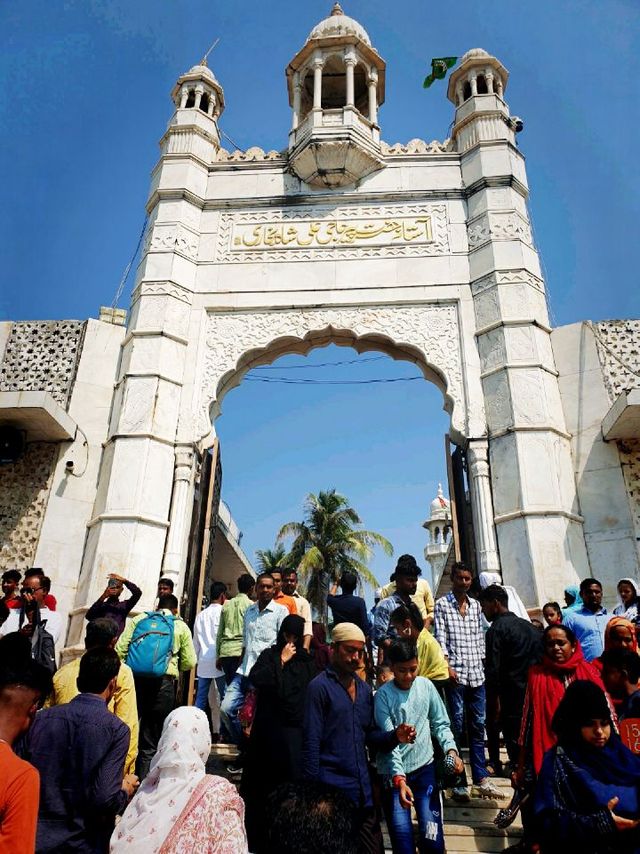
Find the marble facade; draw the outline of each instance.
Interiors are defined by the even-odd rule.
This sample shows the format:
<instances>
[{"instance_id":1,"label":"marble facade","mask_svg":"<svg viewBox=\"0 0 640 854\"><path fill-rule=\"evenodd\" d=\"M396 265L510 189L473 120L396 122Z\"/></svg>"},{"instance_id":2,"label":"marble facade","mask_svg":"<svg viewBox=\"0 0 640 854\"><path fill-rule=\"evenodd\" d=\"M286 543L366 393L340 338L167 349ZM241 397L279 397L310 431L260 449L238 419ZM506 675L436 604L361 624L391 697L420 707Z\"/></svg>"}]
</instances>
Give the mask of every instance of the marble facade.
<instances>
[{"instance_id":1,"label":"marble facade","mask_svg":"<svg viewBox=\"0 0 640 854\"><path fill-rule=\"evenodd\" d=\"M68 410L88 437L86 449L76 440L68 451L86 456L92 480L58 495L67 450L58 455L36 553L43 566L55 559L70 591L64 602L72 618L69 644L78 642L83 611L103 587L106 571L126 572L146 591L142 606L149 606L160 573L183 578L198 459L215 438L214 422L225 396L250 368L331 342L411 361L440 389L452 439L466 450L478 569L499 570L530 608L561 595L563 586L607 567L609 592L617 571L609 564L619 554L628 575L638 573L638 455L632 442L625 451L603 441L599 425L611 404L606 371L593 345L588 361L575 363L581 337L572 327L551 331L544 285L527 209L527 176L515 135L522 125L505 103L508 74L498 59L477 48L466 53L449 77L448 96L455 112L450 140L385 144L381 127L385 64L361 26L336 9L314 29L286 72L293 115L288 146L281 151L225 151L220 144L219 120L224 108L224 90L205 63L180 76L172 94L175 109L163 138L147 204L149 219L126 327L89 320ZM595 472L604 472L621 508L613 525L592 502ZM575 376L587 371L598 373L600 402L575 399ZM110 358L92 360L91 336L103 339ZM60 536L62 518L69 520L69 535ZM586 423L582 409L594 405Z\"/></svg>"}]
</instances>

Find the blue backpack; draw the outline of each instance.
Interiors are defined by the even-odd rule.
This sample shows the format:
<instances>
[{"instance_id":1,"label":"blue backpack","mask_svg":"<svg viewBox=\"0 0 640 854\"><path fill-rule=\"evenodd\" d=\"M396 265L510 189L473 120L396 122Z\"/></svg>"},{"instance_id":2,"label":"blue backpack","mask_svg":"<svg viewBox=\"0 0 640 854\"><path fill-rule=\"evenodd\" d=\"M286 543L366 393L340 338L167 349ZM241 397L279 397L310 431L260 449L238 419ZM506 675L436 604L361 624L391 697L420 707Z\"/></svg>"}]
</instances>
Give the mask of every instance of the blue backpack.
<instances>
[{"instance_id":1,"label":"blue backpack","mask_svg":"<svg viewBox=\"0 0 640 854\"><path fill-rule=\"evenodd\" d=\"M126 662L135 675L150 677L161 677L165 675L173 653L174 627L175 619L174 615L166 615L160 612L147 612L146 616L138 622L135 626L126 657Z\"/></svg>"}]
</instances>

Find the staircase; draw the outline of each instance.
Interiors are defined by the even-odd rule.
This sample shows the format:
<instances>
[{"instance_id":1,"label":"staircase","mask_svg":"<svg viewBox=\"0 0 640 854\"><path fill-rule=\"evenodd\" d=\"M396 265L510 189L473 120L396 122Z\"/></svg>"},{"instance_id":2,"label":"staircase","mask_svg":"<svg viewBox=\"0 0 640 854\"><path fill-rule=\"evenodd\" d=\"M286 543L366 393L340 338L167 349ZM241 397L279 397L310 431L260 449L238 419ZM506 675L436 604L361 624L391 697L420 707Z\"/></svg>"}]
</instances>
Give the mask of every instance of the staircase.
<instances>
[{"instance_id":1,"label":"staircase","mask_svg":"<svg viewBox=\"0 0 640 854\"><path fill-rule=\"evenodd\" d=\"M446 854L466 854L466 852L476 852L480 854L491 854L503 851L509 846L519 842L523 835L520 814L507 830L501 830L492 823L499 809L507 806L513 794L509 780L501 778L492 778L492 782L499 788L504 790L506 796L503 801L472 798L470 803L462 804L445 795L444 800L444 817ZM236 748L230 745L212 745L206 772L226 777L238 785L240 777L229 773L226 766L237 754ZM386 825L382 823L386 854L391 854L392 848ZM467 762L467 776L471 779L470 769ZM502 761L507 761L505 754Z\"/></svg>"}]
</instances>

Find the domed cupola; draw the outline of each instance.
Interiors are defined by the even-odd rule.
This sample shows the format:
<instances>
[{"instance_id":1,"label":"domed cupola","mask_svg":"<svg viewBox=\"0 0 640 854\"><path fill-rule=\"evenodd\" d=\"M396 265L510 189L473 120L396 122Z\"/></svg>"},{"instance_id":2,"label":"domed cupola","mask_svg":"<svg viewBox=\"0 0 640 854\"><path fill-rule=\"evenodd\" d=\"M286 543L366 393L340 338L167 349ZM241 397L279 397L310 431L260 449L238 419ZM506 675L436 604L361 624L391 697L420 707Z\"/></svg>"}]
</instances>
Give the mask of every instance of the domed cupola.
<instances>
[{"instance_id":1,"label":"domed cupola","mask_svg":"<svg viewBox=\"0 0 640 854\"><path fill-rule=\"evenodd\" d=\"M300 179L313 186L332 187L349 186L384 166L380 148L380 130L378 124L378 108L384 101L385 63L372 46L368 34L358 22L344 14L340 5L336 2L329 16L313 28L304 46L286 69L289 99L293 114L289 143L289 165Z\"/></svg>"},{"instance_id":2,"label":"domed cupola","mask_svg":"<svg viewBox=\"0 0 640 854\"><path fill-rule=\"evenodd\" d=\"M223 89L204 59L199 64L194 66L179 78L174 87L171 94L176 109L169 123L168 129L160 143L162 155L181 155L188 151L207 164L215 161L220 145L220 136L218 126L218 120L225 107Z\"/></svg>"},{"instance_id":3,"label":"domed cupola","mask_svg":"<svg viewBox=\"0 0 640 854\"><path fill-rule=\"evenodd\" d=\"M450 101L457 107L452 132L452 137L459 152L465 151L479 143L492 140L506 140L515 143L515 133L522 129L522 121L516 117L510 117L509 109L503 98L509 74L499 60L480 48L474 48L464 54L459 65L450 75L447 94Z\"/></svg>"}]
</instances>

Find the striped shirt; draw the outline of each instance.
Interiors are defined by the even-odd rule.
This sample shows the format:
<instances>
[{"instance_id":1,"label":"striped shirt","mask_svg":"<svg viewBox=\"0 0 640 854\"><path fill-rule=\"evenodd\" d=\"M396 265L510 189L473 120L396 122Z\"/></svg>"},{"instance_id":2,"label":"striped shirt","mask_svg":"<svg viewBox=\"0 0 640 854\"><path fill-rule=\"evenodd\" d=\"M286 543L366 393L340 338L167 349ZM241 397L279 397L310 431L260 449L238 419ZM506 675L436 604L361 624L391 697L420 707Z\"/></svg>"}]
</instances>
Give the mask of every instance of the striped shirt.
<instances>
[{"instance_id":1,"label":"striped shirt","mask_svg":"<svg viewBox=\"0 0 640 854\"><path fill-rule=\"evenodd\" d=\"M480 605L476 600L467 597L467 608L464 614L461 613L456 597L452 592L436 601L435 610L435 638L440 644L450 667L454 669L462 686L476 687L482 685L484 681L485 634L482 622L482 613Z\"/></svg>"}]
</instances>

